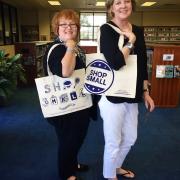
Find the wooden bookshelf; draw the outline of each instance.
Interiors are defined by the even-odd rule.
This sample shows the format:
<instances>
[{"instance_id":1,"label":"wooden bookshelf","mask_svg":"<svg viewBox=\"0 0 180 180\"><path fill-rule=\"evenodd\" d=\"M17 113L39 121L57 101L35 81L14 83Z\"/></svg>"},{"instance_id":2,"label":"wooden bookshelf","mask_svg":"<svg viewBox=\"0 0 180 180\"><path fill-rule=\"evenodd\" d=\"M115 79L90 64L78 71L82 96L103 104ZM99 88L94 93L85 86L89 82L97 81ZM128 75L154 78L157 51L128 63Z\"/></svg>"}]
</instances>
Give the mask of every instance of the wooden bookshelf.
<instances>
[{"instance_id":1,"label":"wooden bookshelf","mask_svg":"<svg viewBox=\"0 0 180 180\"><path fill-rule=\"evenodd\" d=\"M145 40L147 42L160 42L158 43L163 42L180 42L180 26L144 26L144 30Z\"/></svg>"},{"instance_id":2,"label":"wooden bookshelf","mask_svg":"<svg viewBox=\"0 0 180 180\"><path fill-rule=\"evenodd\" d=\"M39 39L39 28L37 24L37 26L29 25L22 25L21 28L22 36L22 40L23 42L27 42L38 41Z\"/></svg>"},{"instance_id":3,"label":"wooden bookshelf","mask_svg":"<svg viewBox=\"0 0 180 180\"><path fill-rule=\"evenodd\" d=\"M48 42L44 42L38 41L36 42L24 42L16 43L15 46L15 53L20 53L23 55L22 58L22 64L25 70L27 81L27 86L29 86L34 85L35 81L34 80L35 78L40 77L44 75L43 68L43 58L45 51L47 47Z\"/></svg>"}]
</instances>

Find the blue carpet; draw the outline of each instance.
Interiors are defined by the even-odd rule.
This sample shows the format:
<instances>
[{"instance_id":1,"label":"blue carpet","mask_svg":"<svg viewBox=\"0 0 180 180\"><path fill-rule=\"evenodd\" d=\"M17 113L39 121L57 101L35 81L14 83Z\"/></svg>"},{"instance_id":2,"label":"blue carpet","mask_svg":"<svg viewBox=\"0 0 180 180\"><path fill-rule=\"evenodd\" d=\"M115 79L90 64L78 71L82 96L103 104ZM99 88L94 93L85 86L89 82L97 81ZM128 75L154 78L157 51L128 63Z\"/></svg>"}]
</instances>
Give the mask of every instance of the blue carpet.
<instances>
[{"instance_id":1,"label":"blue carpet","mask_svg":"<svg viewBox=\"0 0 180 180\"><path fill-rule=\"evenodd\" d=\"M0 109L0 180L58 180L57 175L56 163L57 159L56 140L56 136L53 129L43 118L35 88L26 88L17 90L10 106ZM139 127L138 139L135 145L130 152L124 164L124 167L129 168L135 172L136 176L135 180L180 180L180 108L156 108L154 112L148 115L144 107L141 103L139 106ZM100 118L97 122L91 121L88 133L80 153L79 158L81 162L89 164L90 170L86 173L81 173L80 176L85 180L102 180L102 165L103 147L104 143L102 131L102 121ZM123 180L123 178L118 179Z\"/></svg>"}]
</instances>

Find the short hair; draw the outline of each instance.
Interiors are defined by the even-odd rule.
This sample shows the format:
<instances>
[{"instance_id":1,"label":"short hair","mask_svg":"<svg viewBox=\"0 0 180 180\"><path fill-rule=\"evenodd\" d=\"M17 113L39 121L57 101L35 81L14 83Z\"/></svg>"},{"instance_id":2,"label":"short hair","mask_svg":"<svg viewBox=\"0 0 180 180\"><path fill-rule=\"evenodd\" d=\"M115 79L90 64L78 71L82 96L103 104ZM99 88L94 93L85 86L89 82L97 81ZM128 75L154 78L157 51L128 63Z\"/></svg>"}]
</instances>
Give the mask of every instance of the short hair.
<instances>
[{"instance_id":1,"label":"short hair","mask_svg":"<svg viewBox=\"0 0 180 180\"><path fill-rule=\"evenodd\" d=\"M55 35L58 35L59 21L62 18L73 20L77 26L78 30L78 33L80 28L80 23L79 14L75 11L71 9L65 9L63 10L62 10L58 12L56 12L52 19L51 23L52 29Z\"/></svg>"},{"instance_id":2,"label":"short hair","mask_svg":"<svg viewBox=\"0 0 180 180\"><path fill-rule=\"evenodd\" d=\"M108 12L108 15L109 13L110 17L114 17L114 13L112 12L111 11L111 6L113 5L114 1L115 0L107 0L106 4L106 8ZM136 1L135 0L131 0L133 13L135 11L136 5Z\"/></svg>"}]
</instances>

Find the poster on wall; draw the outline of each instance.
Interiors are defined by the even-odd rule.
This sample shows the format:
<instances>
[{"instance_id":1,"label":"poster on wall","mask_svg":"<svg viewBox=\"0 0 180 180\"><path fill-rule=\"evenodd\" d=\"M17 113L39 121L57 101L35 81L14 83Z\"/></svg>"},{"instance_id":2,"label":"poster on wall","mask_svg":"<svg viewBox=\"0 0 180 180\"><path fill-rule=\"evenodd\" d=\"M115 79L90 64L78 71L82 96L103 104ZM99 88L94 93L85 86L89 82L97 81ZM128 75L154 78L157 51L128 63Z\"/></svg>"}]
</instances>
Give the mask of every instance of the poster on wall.
<instances>
[{"instance_id":1,"label":"poster on wall","mask_svg":"<svg viewBox=\"0 0 180 180\"><path fill-rule=\"evenodd\" d=\"M172 65L157 65L156 68L156 78L173 78L174 76L174 66Z\"/></svg>"},{"instance_id":2,"label":"poster on wall","mask_svg":"<svg viewBox=\"0 0 180 180\"><path fill-rule=\"evenodd\" d=\"M174 75L174 66L172 65L166 65L165 68L165 78L173 78L174 77L173 73Z\"/></svg>"},{"instance_id":3,"label":"poster on wall","mask_svg":"<svg viewBox=\"0 0 180 180\"><path fill-rule=\"evenodd\" d=\"M180 65L175 65L174 68L174 77L176 78L180 78Z\"/></svg>"}]
</instances>

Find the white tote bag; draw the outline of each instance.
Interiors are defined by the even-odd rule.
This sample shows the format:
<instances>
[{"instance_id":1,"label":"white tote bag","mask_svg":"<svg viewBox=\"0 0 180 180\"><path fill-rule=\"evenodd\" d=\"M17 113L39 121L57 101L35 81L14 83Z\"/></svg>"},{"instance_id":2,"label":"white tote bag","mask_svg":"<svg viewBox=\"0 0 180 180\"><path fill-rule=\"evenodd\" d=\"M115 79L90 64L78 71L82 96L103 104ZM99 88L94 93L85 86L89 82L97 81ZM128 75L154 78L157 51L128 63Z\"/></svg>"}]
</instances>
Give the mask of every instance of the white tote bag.
<instances>
[{"instance_id":1,"label":"white tote bag","mask_svg":"<svg viewBox=\"0 0 180 180\"><path fill-rule=\"evenodd\" d=\"M47 59L47 68L48 76L39 78L36 78L35 81L39 97L41 109L42 109L43 116L46 118L51 117L62 115L85 109L92 106L92 101L91 96L92 95L83 93L83 87L84 83L83 83L85 75L85 69L81 69L74 71L74 72L71 77L67 78L63 78L56 75L53 75L49 68L48 63L49 56L53 49L60 44L54 44L56 45L52 46L48 54Z\"/></svg>"},{"instance_id":2,"label":"white tote bag","mask_svg":"<svg viewBox=\"0 0 180 180\"><path fill-rule=\"evenodd\" d=\"M120 70L116 71L111 68L108 64L103 54L100 51L98 47L98 53L88 54L86 54L86 74L84 88L83 92L101 95L113 96L131 98L135 98L136 91L137 71L137 55L129 55L127 60L126 58L126 65L121 68ZM124 42L124 36L120 35L119 41L118 43L119 49L122 49ZM109 24L116 32L121 33L119 29Z\"/></svg>"}]
</instances>

